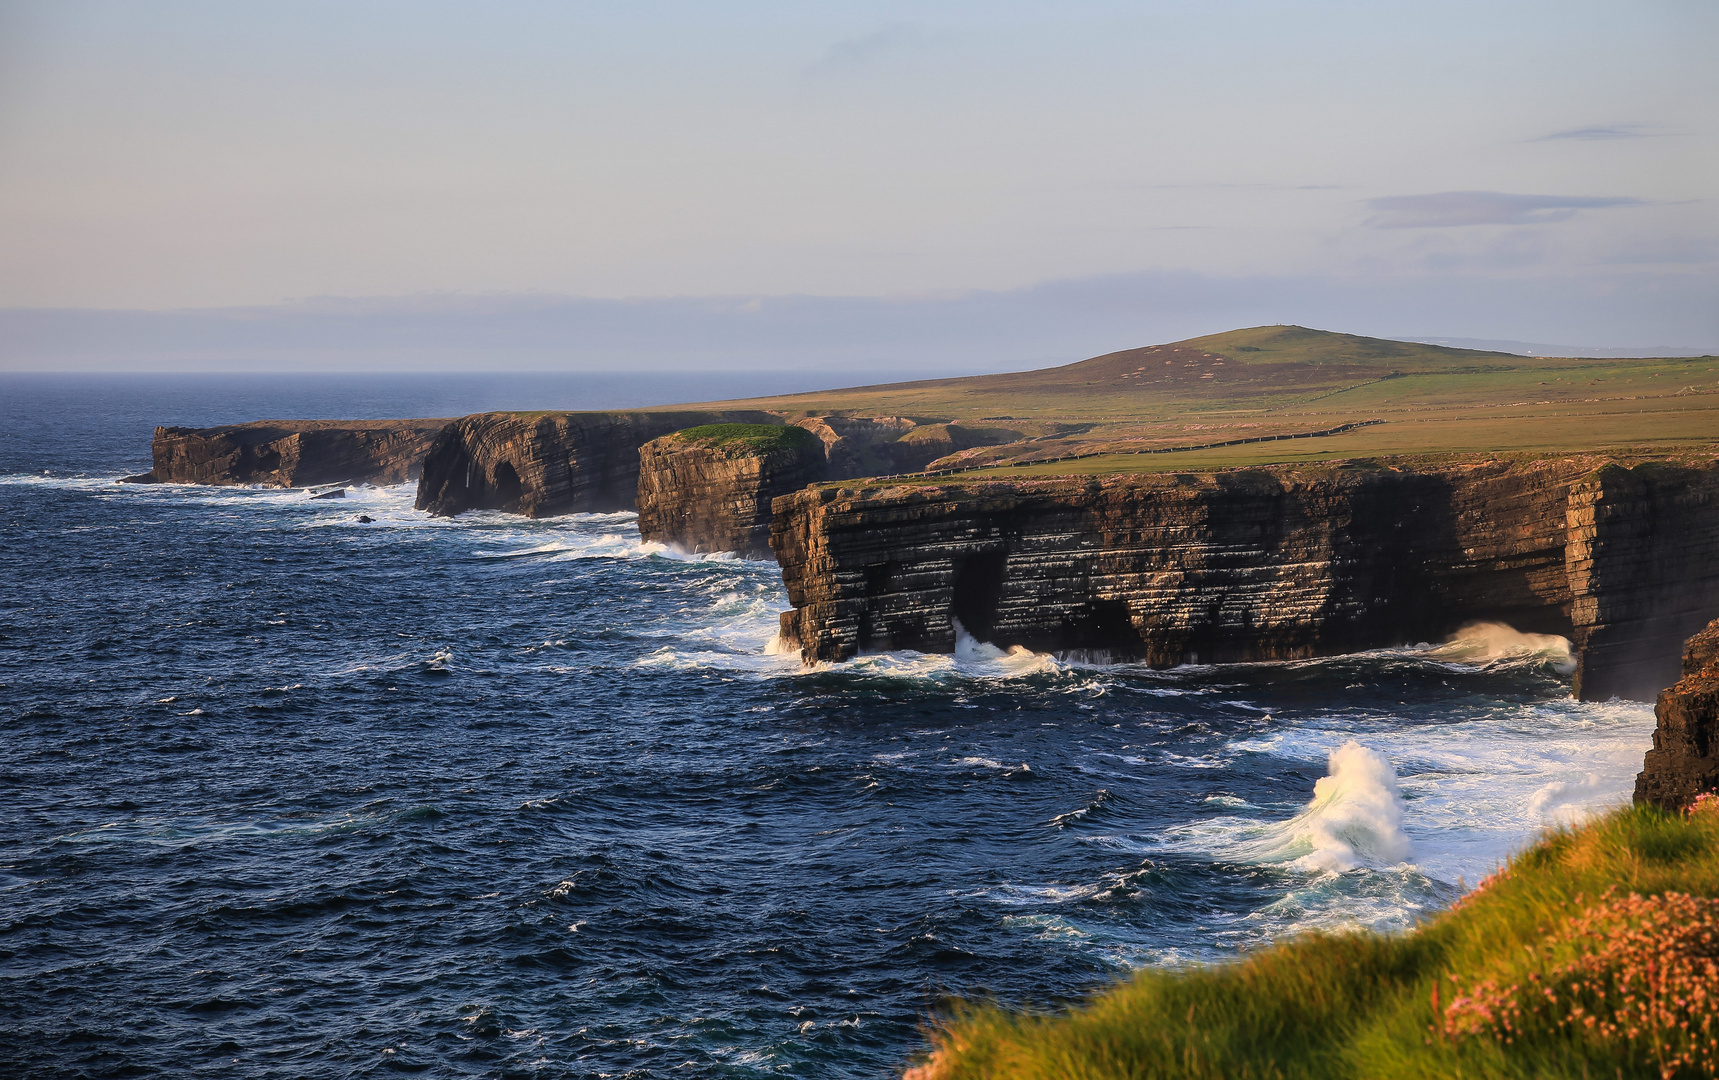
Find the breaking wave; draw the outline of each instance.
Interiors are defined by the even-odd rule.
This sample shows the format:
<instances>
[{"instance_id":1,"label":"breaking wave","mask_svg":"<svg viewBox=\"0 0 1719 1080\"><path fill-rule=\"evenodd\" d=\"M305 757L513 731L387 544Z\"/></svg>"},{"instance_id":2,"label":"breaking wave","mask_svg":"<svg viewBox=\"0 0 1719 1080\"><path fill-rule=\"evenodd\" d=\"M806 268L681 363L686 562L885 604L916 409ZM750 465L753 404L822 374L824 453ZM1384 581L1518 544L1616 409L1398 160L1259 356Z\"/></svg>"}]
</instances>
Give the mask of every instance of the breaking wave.
<instances>
[{"instance_id":1,"label":"breaking wave","mask_svg":"<svg viewBox=\"0 0 1719 1080\"><path fill-rule=\"evenodd\" d=\"M1386 866L1405 862L1411 857L1412 846L1404 827L1404 805L1396 773L1387 757L1350 739L1329 754L1328 775L1316 781L1312 800L1300 814L1283 824L1268 829L1265 835L1247 845L1252 862L1288 863L1299 869L1345 872L1363 866Z\"/></svg>"},{"instance_id":2,"label":"breaking wave","mask_svg":"<svg viewBox=\"0 0 1719 1080\"><path fill-rule=\"evenodd\" d=\"M1570 674L1576 666L1570 641L1562 636L1519 632L1506 624L1497 622L1474 622L1461 627L1447 642L1428 651L1427 655L1439 659L1482 665L1513 661L1525 661L1548 664L1561 674Z\"/></svg>"}]
</instances>

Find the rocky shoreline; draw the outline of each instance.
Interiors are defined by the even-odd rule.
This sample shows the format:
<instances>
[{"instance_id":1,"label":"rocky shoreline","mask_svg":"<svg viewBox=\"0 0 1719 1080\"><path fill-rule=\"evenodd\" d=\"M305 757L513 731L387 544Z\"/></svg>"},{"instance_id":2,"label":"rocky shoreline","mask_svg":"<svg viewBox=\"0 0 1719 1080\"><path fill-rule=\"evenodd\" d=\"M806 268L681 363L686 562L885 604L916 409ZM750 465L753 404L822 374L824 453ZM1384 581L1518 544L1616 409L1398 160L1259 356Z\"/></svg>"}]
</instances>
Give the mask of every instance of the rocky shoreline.
<instances>
[{"instance_id":1,"label":"rocky shoreline","mask_svg":"<svg viewBox=\"0 0 1719 1080\"><path fill-rule=\"evenodd\" d=\"M744 409L482 414L451 420L262 422L209 429L158 428L152 473L129 480L285 486L418 480L417 508L441 515L490 508L532 516L639 509L642 536L693 551L727 551L779 561L794 609L782 615L782 640L812 663L885 649L953 650L957 622L979 639L1043 651L1100 653L1159 665L1301 658L1445 637L1465 621L1490 620L1572 639L1578 662L1574 685L1582 699L1649 698L1677 677L1677 644L1719 612L1719 459L1709 455L1643 462L1589 454L1511 462L1481 457L1433 466L1389 459L1148 475L896 483L863 480L864 471L928 467L955 447L1023 435L892 417L799 417ZM717 446L676 433L745 424L763 432L802 431L791 443Z\"/></svg>"},{"instance_id":2,"label":"rocky shoreline","mask_svg":"<svg viewBox=\"0 0 1719 1080\"><path fill-rule=\"evenodd\" d=\"M417 479L432 444L450 422L447 418L362 421L312 420L269 420L199 429L169 426L156 427L151 445L152 465L150 472L123 478L130 483L175 483L235 486L306 487L342 483L395 484Z\"/></svg>"},{"instance_id":3,"label":"rocky shoreline","mask_svg":"<svg viewBox=\"0 0 1719 1080\"><path fill-rule=\"evenodd\" d=\"M808 488L776 500L772 540L794 608L782 617L782 640L811 663L887 649L953 650L958 622L978 639L1042 651L1098 653L1160 665L1290 659L1441 639L1468 621L1500 621L1526 632L1561 634L1574 642L1581 699L1649 698L1675 677L1677 647L1719 609L1719 458L1628 466L1602 455L1415 468L1373 461L1146 476Z\"/></svg>"}]
</instances>

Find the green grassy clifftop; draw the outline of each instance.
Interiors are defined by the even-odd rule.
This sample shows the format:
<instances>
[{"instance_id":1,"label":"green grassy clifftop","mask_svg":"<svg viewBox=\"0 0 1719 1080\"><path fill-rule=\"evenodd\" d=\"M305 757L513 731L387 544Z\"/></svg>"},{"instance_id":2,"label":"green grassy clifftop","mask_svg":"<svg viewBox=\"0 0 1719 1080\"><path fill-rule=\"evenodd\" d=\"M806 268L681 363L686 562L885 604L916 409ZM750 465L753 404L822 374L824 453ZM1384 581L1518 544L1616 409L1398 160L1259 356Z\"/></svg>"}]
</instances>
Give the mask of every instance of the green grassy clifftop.
<instances>
[{"instance_id":1,"label":"green grassy clifftop","mask_svg":"<svg viewBox=\"0 0 1719 1080\"><path fill-rule=\"evenodd\" d=\"M963 1004L931 1032L935 1051L907 1080L1095 1080L1116 1077L1258 1078L1645 1077L1714 1076L1719 1066L1719 801L1710 797L1685 816L1639 806L1539 841L1457 904L1413 932L1389 936L1361 933L1314 936L1259 951L1236 962L1175 972L1145 971L1074 1010L1058 1015L1018 1015L988 1005Z\"/></svg>"}]
</instances>

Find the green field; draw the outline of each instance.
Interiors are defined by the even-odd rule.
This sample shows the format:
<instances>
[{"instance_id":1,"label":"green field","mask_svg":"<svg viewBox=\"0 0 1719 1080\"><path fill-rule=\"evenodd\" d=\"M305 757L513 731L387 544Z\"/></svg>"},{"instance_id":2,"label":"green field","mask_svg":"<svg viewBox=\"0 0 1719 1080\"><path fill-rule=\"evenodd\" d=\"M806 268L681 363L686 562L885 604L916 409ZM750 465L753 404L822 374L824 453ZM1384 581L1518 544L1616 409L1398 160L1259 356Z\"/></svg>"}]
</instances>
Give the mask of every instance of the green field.
<instances>
[{"instance_id":1,"label":"green field","mask_svg":"<svg viewBox=\"0 0 1719 1080\"><path fill-rule=\"evenodd\" d=\"M771 424L718 423L683 429L672 436L676 441L724 452L732 456L759 454L798 449L819 443L816 436L803 428Z\"/></svg>"},{"instance_id":2,"label":"green field","mask_svg":"<svg viewBox=\"0 0 1719 1080\"><path fill-rule=\"evenodd\" d=\"M1547 454L1607 450L1653 455L1714 446L1719 440L1719 357L1619 359L1537 358L1390 341L1286 326L1253 328L1102 356L1066 366L1037 371L884 385L701 405L777 411L790 420L809 415L892 415L981 429L1029 421L1039 431L1067 430L1062 437L981 448L936 467L1011 464L1015 471L985 469L985 475L1078 474L1175 470L1383 455L1469 453ZM1319 430L1364 420L1383 420L1380 425L1329 437L1140 456L1125 452ZM1035 466L1034 460L1109 451L1115 454Z\"/></svg>"},{"instance_id":3,"label":"green field","mask_svg":"<svg viewBox=\"0 0 1719 1080\"><path fill-rule=\"evenodd\" d=\"M1636 806L1574 831L1554 833L1511 861L1505 871L1413 932L1388 936L1358 933L1315 936L1258 951L1234 962L1179 971L1146 970L1070 1011L1040 1016L1012 1013L981 1003L956 1004L931 1031L935 1055L908 1075L913 1080L1098 1080L1102 1078L1565 1078L1713 1076L1719 1065L1719 812L1705 808L1687 817Z\"/></svg>"}]
</instances>

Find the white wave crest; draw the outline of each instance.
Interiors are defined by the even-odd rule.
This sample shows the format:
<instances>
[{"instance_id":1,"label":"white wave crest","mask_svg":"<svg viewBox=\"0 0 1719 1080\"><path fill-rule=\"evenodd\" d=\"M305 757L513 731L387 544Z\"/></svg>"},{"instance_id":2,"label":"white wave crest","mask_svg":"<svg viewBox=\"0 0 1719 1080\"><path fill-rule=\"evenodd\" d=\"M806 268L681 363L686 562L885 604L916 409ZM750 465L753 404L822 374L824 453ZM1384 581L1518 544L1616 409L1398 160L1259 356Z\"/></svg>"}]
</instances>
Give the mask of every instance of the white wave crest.
<instances>
[{"instance_id":1,"label":"white wave crest","mask_svg":"<svg viewBox=\"0 0 1719 1080\"><path fill-rule=\"evenodd\" d=\"M1562 636L1519 632L1506 624L1495 622L1475 622L1463 626L1445 643L1431 650L1428 655L1438 658L1478 664L1490 663L1505 660L1527 660L1548 663L1561 673L1568 674L1576 669L1570 641Z\"/></svg>"},{"instance_id":2,"label":"white wave crest","mask_svg":"<svg viewBox=\"0 0 1719 1080\"><path fill-rule=\"evenodd\" d=\"M1329 753L1328 775L1316 782L1311 803L1292 820L1270 828L1264 836L1246 846L1254 862L1289 863L1299 869L1345 872L1364 865L1381 866L1406 862L1411 856L1411 843L1403 827L1403 803L1396 773L1388 759L1350 739Z\"/></svg>"},{"instance_id":3,"label":"white wave crest","mask_svg":"<svg viewBox=\"0 0 1719 1080\"><path fill-rule=\"evenodd\" d=\"M977 674L998 675L1008 678L1043 672L1063 671L1065 666L1048 653L1038 653L1019 645L1011 646L1006 650L974 638L957 619L952 619L955 635L954 655L957 665Z\"/></svg>"},{"instance_id":4,"label":"white wave crest","mask_svg":"<svg viewBox=\"0 0 1719 1080\"><path fill-rule=\"evenodd\" d=\"M1609 809L1618 801L1614 783L1605 782L1597 773L1588 773L1581 779L1551 782L1539 788L1529 800L1528 813L1534 818L1549 825L1578 825L1597 814Z\"/></svg>"}]
</instances>

